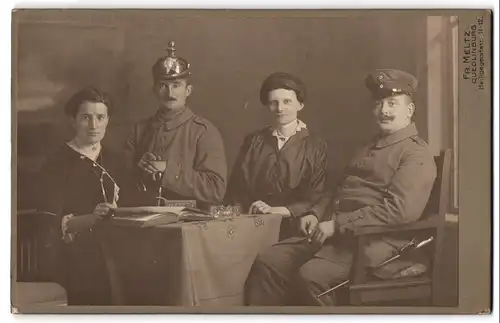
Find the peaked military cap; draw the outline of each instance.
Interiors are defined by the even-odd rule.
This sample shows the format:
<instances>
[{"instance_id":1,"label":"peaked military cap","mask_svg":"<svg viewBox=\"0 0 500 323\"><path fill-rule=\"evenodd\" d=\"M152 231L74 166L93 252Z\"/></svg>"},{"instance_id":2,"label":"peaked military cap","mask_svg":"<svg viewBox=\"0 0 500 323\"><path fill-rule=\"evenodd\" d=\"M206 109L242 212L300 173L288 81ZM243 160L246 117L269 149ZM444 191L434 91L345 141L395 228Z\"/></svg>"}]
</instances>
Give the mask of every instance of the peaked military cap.
<instances>
[{"instance_id":1,"label":"peaked military cap","mask_svg":"<svg viewBox=\"0 0 500 323\"><path fill-rule=\"evenodd\" d=\"M418 80L412 75L404 71L393 69L378 69L366 76L365 82L366 86L371 92L374 98L381 99L390 96L405 94L411 96L416 92L418 85Z\"/></svg>"},{"instance_id":2,"label":"peaked military cap","mask_svg":"<svg viewBox=\"0 0 500 323\"><path fill-rule=\"evenodd\" d=\"M152 68L153 76L156 79L171 80L175 79L184 78L191 75L190 69L190 64L184 59L176 55L175 41L169 41L167 49L167 55L158 59Z\"/></svg>"},{"instance_id":3,"label":"peaked military cap","mask_svg":"<svg viewBox=\"0 0 500 323\"><path fill-rule=\"evenodd\" d=\"M267 104L268 99L268 95L270 91L278 89L284 89L293 90L296 94L297 98L299 102L304 103L306 96L306 89L304 83L297 77L291 74L283 72L275 72L267 77L264 81L261 87L260 94L260 99L263 105Z\"/></svg>"}]
</instances>

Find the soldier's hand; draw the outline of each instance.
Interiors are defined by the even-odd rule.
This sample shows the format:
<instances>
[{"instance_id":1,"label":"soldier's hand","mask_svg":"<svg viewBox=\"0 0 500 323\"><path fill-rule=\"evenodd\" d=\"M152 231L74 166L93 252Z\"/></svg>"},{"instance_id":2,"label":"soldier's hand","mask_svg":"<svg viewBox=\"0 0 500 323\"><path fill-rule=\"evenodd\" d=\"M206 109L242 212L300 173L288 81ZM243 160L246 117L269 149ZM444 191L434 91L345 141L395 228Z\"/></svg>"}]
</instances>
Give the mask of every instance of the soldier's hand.
<instances>
[{"instance_id":1,"label":"soldier's hand","mask_svg":"<svg viewBox=\"0 0 500 323\"><path fill-rule=\"evenodd\" d=\"M321 223L320 223L316 228L311 237L312 243L322 245L325 241L327 239L333 236L335 232L335 221L326 221Z\"/></svg>"},{"instance_id":2,"label":"soldier's hand","mask_svg":"<svg viewBox=\"0 0 500 323\"><path fill-rule=\"evenodd\" d=\"M300 230L305 236L310 237L311 237L311 235L314 231L319 222L317 217L311 213L300 218Z\"/></svg>"},{"instance_id":3,"label":"soldier's hand","mask_svg":"<svg viewBox=\"0 0 500 323\"><path fill-rule=\"evenodd\" d=\"M139 161L138 163L138 167L144 171L148 173L153 174L157 172L158 171L154 165L150 162L157 160L157 158L153 153L149 152L146 152Z\"/></svg>"}]
</instances>

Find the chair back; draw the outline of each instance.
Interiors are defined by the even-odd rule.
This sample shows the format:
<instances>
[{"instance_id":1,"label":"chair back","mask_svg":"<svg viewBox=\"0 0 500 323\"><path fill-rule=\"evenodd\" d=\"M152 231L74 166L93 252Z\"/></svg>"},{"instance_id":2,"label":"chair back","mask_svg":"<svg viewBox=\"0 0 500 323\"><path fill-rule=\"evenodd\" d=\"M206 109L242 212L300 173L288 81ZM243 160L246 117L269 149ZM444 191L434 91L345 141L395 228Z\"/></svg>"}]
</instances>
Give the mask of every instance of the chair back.
<instances>
[{"instance_id":1,"label":"chair back","mask_svg":"<svg viewBox=\"0 0 500 323\"><path fill-rule=\"evenodd\" d=\"M17 248L16 252L17 274L17 282L48 282L53 281L58 273L58 241L60 241L59 224L55 217L37 213L35 209L28 211L19 211L17 215Z\"/></svg>"},{"instance_id":2,"label":"chair back","mask_svg":"<svg viewBox=\"0 0 500 323\"><path fill-rule=\"evenodd\" d=\"M451 166L451 149L443 149L439 156L435 156L434 158L437 169L437 176L435 181L427 204L423 214L422 218L427 218L430 216L437 216L442 219L444 219L449 207L450 180Z\"/></svg>"}]
</instances>

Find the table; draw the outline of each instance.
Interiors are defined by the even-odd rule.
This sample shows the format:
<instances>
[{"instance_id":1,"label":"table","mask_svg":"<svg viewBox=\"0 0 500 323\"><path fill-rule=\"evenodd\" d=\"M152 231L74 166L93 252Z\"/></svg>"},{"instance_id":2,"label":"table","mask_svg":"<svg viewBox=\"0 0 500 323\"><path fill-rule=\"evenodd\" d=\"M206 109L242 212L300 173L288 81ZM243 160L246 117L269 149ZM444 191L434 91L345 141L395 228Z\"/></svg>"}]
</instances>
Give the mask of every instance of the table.
<instances>
[{"instance_id":1,"label":"table","mask_svg":"<svg viewBox=\"0 0 500 323\"><path fill-rule=\"evenodd\" d=\"M177 223L146 228L108 225L103 240L109 262L116 305L161 305L184 306L220 306L243 305L243 292L246 279L257 253L278 241L282 216L267 214L265 215L244 215L230 219L195 222Z\"/></svg>"}]
</instances>

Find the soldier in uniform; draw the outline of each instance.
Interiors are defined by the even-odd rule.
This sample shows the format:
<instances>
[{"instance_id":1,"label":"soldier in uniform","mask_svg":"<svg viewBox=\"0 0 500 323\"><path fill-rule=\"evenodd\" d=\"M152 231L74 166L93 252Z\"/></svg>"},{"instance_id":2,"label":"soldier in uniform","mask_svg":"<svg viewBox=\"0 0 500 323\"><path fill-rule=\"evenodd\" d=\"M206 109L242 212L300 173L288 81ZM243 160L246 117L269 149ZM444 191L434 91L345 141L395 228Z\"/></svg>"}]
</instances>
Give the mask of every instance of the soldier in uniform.
<instances>
[{"instance_id":1,"label":"soldier in uniform","mask_svg":"<svg viewBox=\"0 0 500 323\"><path fill-rule=\"evenodd\" d=\"M224 197L226 189L227 166L222 138L219 131L210 121L193 113L186 103L194 87L190 82L190 64L182 58L176 56L175 42L170 42L167 51L167 56L159 58L152 68L154 83L153 90L159 104L159 109L155 115L134 125L126 145L126 157L131 176L127 197L122 200L129 205L156 205L158 191L166 200L195 200L200 208L219 203Z\"/></svg>"},{"instance_id":2,"label":"soldier in uniform","mask_svg":"<svg viewBox=\"0 0 500 323\"><path fill-rule=\"evenodd\" d=\"M390 69L377 70L366 77L366 84L374 98L373 117L380 131L366 146L362 147L345 169L341 184L330 196L326 195L300 220L305 222L304 238L294 238L280 242L258 256L247 279L246 300L249 305L286 305L293 301L286 296L295 295L300 296L298 305L316 305L331 306L336 304L335 293L316 298L318 294L349 278L355 248L353 239L347 232L355 227L396 225L418 220L426 205L436 177L436 167L433 156L424 140L419 137L412 119L415 107L412 97L417 87L417 79L404 71ZM396 253L409 240L384 237L370 242L364 252L373 268ZM391 265L374 272L382 279L401 272L403 266Z\"/></svg>"}]
</instances>

